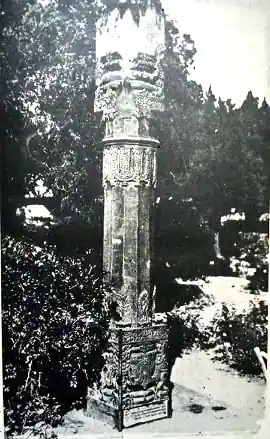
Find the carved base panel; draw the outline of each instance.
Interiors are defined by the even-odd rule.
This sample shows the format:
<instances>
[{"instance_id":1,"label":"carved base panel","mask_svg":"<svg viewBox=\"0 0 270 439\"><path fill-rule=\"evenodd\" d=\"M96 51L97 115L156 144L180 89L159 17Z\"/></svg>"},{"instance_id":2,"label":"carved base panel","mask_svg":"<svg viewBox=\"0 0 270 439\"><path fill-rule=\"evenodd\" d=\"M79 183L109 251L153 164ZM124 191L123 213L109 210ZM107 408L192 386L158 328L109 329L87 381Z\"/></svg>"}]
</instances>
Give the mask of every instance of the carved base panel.
<instances>
[{"instance_id":1,"label":"carved base panel","mask_svg":"<svg viewBox=\"0 0 270 439\"><path fill-rule=\"evenodd\" d=\"M129 427L135 425L139 423L145 423L160 419L169 417L169 400L159 400L161 401L156 401L152 403L147 403L132 407L123 411L123 427Z\"/></svg>"},{"instance_id":2,"label":"carved base panel","mask_svg":"<svg viewBox=\"0 0 270 439\"><path fill-rule=\"evenodd\" d=\"M171 409L171 394L168 375L167 352L168 333L166 325L155 325L146 327L130 328L112 328L108 352L105 355L105 365L101 375L101 380L99 388L95 390L89 388L87 411L87 416L94 416L113 424L120 431L126 427L163 418L170 417Z\"/></svg>"}]
</instances>

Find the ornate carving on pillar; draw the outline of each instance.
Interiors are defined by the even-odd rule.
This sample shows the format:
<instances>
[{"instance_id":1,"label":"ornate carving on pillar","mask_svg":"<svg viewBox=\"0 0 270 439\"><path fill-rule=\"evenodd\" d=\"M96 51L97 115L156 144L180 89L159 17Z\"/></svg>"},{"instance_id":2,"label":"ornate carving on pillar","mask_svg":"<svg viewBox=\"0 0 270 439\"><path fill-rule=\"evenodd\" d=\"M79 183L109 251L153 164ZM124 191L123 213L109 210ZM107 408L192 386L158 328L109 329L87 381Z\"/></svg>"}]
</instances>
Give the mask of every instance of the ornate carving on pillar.
<instances>
[{"instance_id":1,"label":"ornate carving on pillar","mask_svg":"<svg viewBox=\"0 0 270 439\"><path fill-rule=\"evenodd\" d=\"M156 181L156 152L155 148L147 147L139 145L122 147L116 144L105 147L103 158L103 186L109 184L111 187L119 184L125 186L130 183L138 186L142 185L155 187Z\"/></svg>"},{"instance_id":2,"label":"ornate carving on pillar","mask_svg":"<svg viewBox=\"0 0 270 439\"><path fill-rule=\"evenodd\" d=\"M144 422L167 417L170 410L170 392L168 386L166 349L167 339L167 328L162 325L153 325L155 326L137 329L131 328L111 330L110 346L109 351L106 355L106 365L101 378L101 385L98 392L90 391L89 396L92 400L99 401L98 406L105 413L110 412L119 430L139 422Z\"/></svg>"},{"instance_id":3,"label":"ornate carving on pillar","mask_svg":"<svg viewBox=\"0 0 270 439\"><path fill-rule=\"evenodd\" d=\"M118 79L107 84L99 87L96 93L96 111L103 111L103 120L105 121L106 131L105 138L110 137L121 137L119 136L133 137L137 136L142 137L149 137L149 123L154 111L163 111L163 97L162 88L158 85L153 85L146 82L128 77L122 79Z\"/></svg>"},{"instance_id":4,"label":"ornate carving on pillar","mask_svg":"<svg viewBox=\"0 0 270 439\"><path fill-rule=\"evenodd\" d=\"M95 99L95 112L103 112L103 119L106 125L106 137L110 137L122 135L131 136L149 136L149 123L154 111L163 111L163 83L159 66L159 56L164 47L164 20L154 7L148 6L141 18L141 23L138 27L134 22L131 11L127 9L122 19L117 19L117 12L113 10L108 18L106 30L100 26L97 38L97 54L99 58L98 66L99 76ZM133 32L132 45L127 45L126 32Z\"/></svg>"},{"instance_id":5,"label":"ornate carving on pillar","mask_svg":"<svg viewBox=\"0 0 270 439\"><path fill-rule=\"evenodd\" d=\"M143 290L139 296L138 299L138 319L141 324L148 323L149 323L150 319L151 312L150 309L150 296L148 291L147 290Z\"/></svg>"},{"instance_id":6,"label":"ornate carving on pillar","mask_svg":"<svg viewBox=\"0 0 270 439\"><path fill-rule=\"evenodd\" d=\"M102 112L102 118L105 125L105 136L103 140L103 182L105 198L104 209L104 246L103 250L104 268L107 272L107 280L114 286L111 300L114 304L119 318L111 323L111 336L98 391L89 393L88 411L91 415L95 407L114 422L118 429L140 423L170 416L170 393L168 383L168 369L166 351L168 337L166 325L156 325L153 321L155 299L151 278L151 269L152 211L154 191L156 183L156 155L159 144L158 140L151 137L150 123L154 113L163 110L163 85L158 66L159 52L164 42L164 26L163 17L158 14L156 9L145 3L146 7L139 26L134 22L128 6L120 19L115 20L117 13L113 10L107 21L107 29L102 28L97 37L97 50L99 58L99 76L95 99L95 111ZM129 32L133 32L132 41L128 42Z\"/></svg>"}]
</instances>

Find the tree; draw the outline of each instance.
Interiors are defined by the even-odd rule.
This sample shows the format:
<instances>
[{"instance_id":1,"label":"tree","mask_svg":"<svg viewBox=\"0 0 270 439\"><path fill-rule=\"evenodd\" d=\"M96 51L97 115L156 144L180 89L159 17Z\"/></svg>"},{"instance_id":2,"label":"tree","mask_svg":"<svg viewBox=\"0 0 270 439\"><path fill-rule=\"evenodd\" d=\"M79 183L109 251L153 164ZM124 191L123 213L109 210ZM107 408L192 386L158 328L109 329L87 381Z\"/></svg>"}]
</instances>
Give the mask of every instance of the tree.
<instances>
[{"instance_id":1,"label":"tree","mask_svg":"<svg viewBox=\"0 0 270 439\"><path fill-rule=\"evenodd\" d=\"M101 150L98 145L102 129L97 122L93 112L95 56L95 18L99 11L93 2L74 2L52 1L45 5L42 1L34 0L30 2L22 2L23 7L17 9L6 6L3 29L4 40L3 49L7 89L5 100L6 116L5 130L8 130L3 147L4 166L3 179L4 196L3 209L4 223L10 228L11 220L18 220L15 214L17 208L25 204L25 194L31 192L35 194L35 187L38 180L42 180L49 190L53 192L53 199L43 197L42 202L47 205L52 213L73 227L73 223L84 229L83 238L86 246L90 246L94 227L101 232L102 190L101 183ZM91 229L87 233L81 223L91 223ZM38 195L34 202L39 203ZM73 251L78 251L75 245Z\"/></svg>"},{"instance_id":2,"label":"tree","mask_svg":"<svg viewBox=\"0 0 270 439\"><path fill-rule=\"evenodd\" d=\"M189 278L197 277L209 271L209 263L214 257L213 243L215 238L209 229L191 194L190 187L195 170L191 169L191 156L199 141L200 129L202 122L204 96L202 87L194 81L189 79L189 72L193 65L196 51L195 44L189 35L185 35L181 38L179 32L172 22L168 22L166 28L166 48L162 60L162 68L165 80L165 111L158 117L159 133L161 145L158 155L158 177L156 215L156 245L155 264L157 268L156 278L159 284L161 277L165 278L166 274L173 279L176 277ZM170 282L161 289L168 290Z\"/></svg>"},{"instance_id":3,"label":"tree","mask_svg":"<svg viewBox=\"0 0 270 439\"><path fill-rule=\"evenodd\" d=\"M19 48L17 43L18 29L21 25L22 17L26 9L26 1L16 2L12 1L3 3L1 14L1 33L2 37L1 41L2 45L1 49L2 85L1 113L3 130L2 134L1 153L1 163L2 167L1 178L1 195L2 217L2 232L6 233L10 232L17 233L21 225L21 220L14 215L25 193L24 176L26 163L23 155L22 146L25 137L24 128L24 118L19 97L21 90L21 65L20 61Z\"/></svg>"},{"instance_id":4,"label":"tree","mask_svg":"<svg viewBox=\"0 0 270 439\"><path fill-rule=\"evenodd\" d=\"M91 215L91 207L98 194L94 171L100 164L100 152L95 147L96 125L93 113L94 73L94 44L95 18L96 10L93 3L86 2L58 3L58 8L53 4L42 8L38 3L25 17L24 42L28 41L29 52L28 56L30 65L34 66L34 73L25 77L25 93L23 97L29 123L27 128L29 133L27 151L40 164L40 172L47 186L52 189L62 211L77 212L88 219ZM36 96L31 98L33 91ZM33 103L35 107L33 112Z\"/></svg>"},{"instance_id":5,"label":"tree","mask_svg":"<svg viewBox=\"0 0 270 439\"><path fill-rule=\"evenodd\" d=\"M249 217L253 219L268 211L269 205L269 194L268 190L269 186L268 182L269 170L269 107L264 98L261 107L259 107L258 98L254 97L250 90L239 111L243 133L243 137L245 137L245 154L249 163L249 179L248 181L250 189L248 193L248 205L246 211Z\"/></svg>"},{"instance_id":6,"label":"tree","mask_svg":"<svg viewBox=\"0 0 270 439\"><path fill-rule=\"evenodd\" d=\"M267 170L270 166L267 157L267 130L267 103L263 103L263 110L259 110L258 101L250 92L241 108L237 109L231 100L223 101L214 97L211 87L204 96L200 86L189 79L189 70L193 63L193 58L196 51L194 44L188 36L184 36L181 48L179 44L179 35L174 25L170 22L167 26L167 48L163 60L163 67L165 74L166 110L159 120L161 131L161 146L158 163L159 174L158 193L159 197L157 228L157 244L161 246L160 255L163 263L170 260L180 274L184 273L189 263L179 264L179 255L184 254L185 263L188 259L184 242L188 247L200 247L199 242L205 237L208 251L202 250L199 266L206 273L208 268L202 263L207 260L203 253L208 255L208 260L221 257L218 240L221 216L227 214L234 208L257 220L260 213L265 210L265 202L268 198ZM193 256L192 270L187 270L186 275L190 276L199 275L201 269L195 269ZM215 256L208 250L213 243L215 248ZM177 247L177 256L173 257L173 250ZM163 251L166 246L170 248L168 254ZM187 240L188 235L193 237L192 241Z\"/></svg>"}]
</instances>

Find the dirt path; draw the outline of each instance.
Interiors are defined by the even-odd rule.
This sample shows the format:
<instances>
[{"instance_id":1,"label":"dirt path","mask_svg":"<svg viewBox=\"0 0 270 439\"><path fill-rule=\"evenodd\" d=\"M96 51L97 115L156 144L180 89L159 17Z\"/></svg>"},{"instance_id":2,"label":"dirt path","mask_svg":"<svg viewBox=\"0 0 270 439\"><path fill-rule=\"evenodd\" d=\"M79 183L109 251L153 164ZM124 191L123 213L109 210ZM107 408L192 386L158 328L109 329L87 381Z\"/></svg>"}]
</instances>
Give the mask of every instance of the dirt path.
<instances>
[{"instance_id":1,"label":"dirt path","mask_svg":"<svg viewBox=\"0 0 270 439\"><path fill-rule=\"evenodd\" d=\"M248 284L248 282L245 278L239 277L225 277L219 276L217 277L209 277L206 282L202 282L202 288L205 293L212 294L218 303L225 302L235 306L237 310L241 311L249 306L249 302L253 300L263 299L267 299L267 293L261 293L259 296L250 294L245 288Z\"/></svg>"},{"instance_id":2,"label":"dirt path","mask_svg":"<svg viewBox=\"0 0 270 439\"><path fill-rule=\"evenodd\" d=\"M211 360L212 352L206 352L195 350L177 359L173 368L171 378L172 381L200 393L224 403L229 406L239 409L248 416L259 418L263 415L265 382L262 378L253 378L243 377L222 363ZM208 324L211 320L217 310L221 308L222 302L232 305L240 312L244 309L248 308L250 300L258 300L259 296L253 296L244 289L248 282L245 278L227 277L208 277L207 282L199 281L201 287L204 292L213 296L216 304L205 307L201 314L204 324ZM266 294L261 294L260 298L266 298Z\"/></svg>"},{"instance_id":3,"label":"dirt path","mask_svg":"<svg viewBox=\"0 0 270 439\"><path fill-rule=\"evenodd\" d=\"M265 388L265 383L263 379L259 378L250 378L239 376L239 374L220 362L215 362L211 360L211 353L194 350L190 355L185 355L181 358L177 358L172 371L171 380L174 382L215 399L233 407L249 411L261 411L263 407L263 396Z\"/></svg>"}]
</instances>

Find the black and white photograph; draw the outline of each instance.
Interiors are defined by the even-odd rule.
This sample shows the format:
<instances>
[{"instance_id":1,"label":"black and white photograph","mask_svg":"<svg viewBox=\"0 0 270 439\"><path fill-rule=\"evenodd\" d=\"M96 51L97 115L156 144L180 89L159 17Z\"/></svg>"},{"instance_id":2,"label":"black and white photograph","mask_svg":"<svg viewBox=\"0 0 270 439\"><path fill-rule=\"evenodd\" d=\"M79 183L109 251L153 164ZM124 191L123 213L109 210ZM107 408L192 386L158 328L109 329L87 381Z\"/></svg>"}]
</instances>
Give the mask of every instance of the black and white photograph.
<instances>
[{"instance_id":1,"label":"black and white photograph","mask_svg":"<svg viewBox=\"0 0 270 439\"><path fill-rule=\"evenodd\" d=\"M270 350L269 304L270 70L270 0L3 0L1 8L1 336L2 343L0 421L1 436L5 439L88 439L145 437L149 438L270 439L270 371L267 360Z\"/></svg>"}]
</instances>

